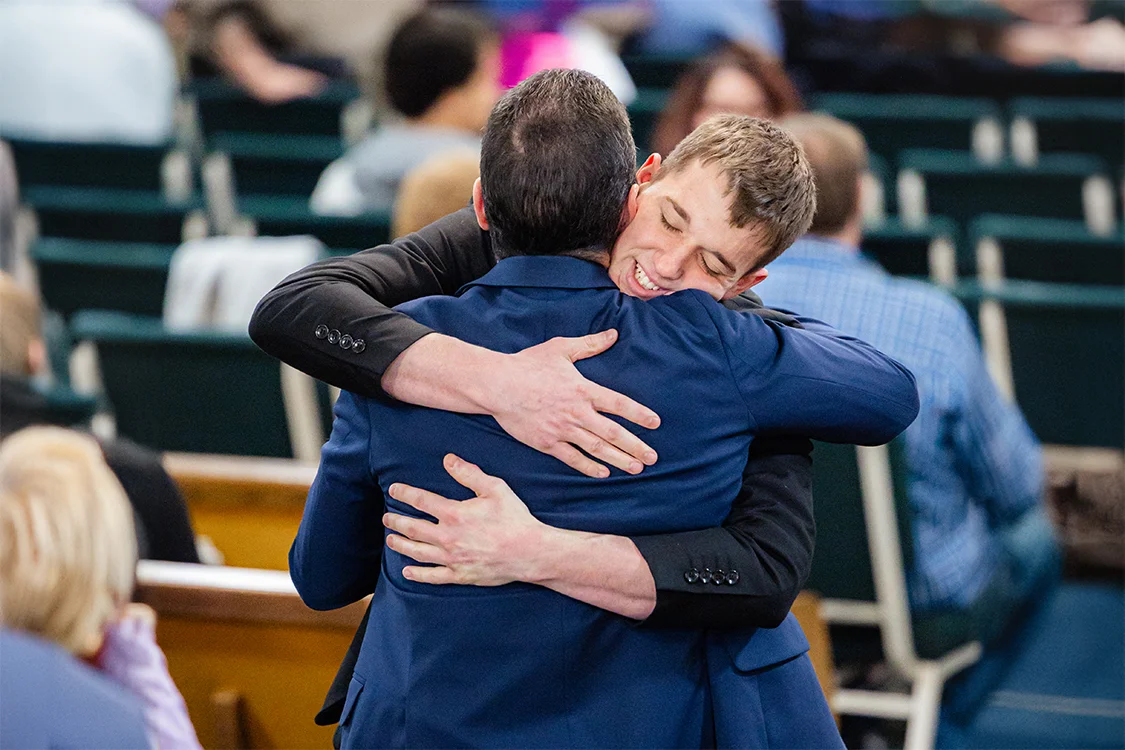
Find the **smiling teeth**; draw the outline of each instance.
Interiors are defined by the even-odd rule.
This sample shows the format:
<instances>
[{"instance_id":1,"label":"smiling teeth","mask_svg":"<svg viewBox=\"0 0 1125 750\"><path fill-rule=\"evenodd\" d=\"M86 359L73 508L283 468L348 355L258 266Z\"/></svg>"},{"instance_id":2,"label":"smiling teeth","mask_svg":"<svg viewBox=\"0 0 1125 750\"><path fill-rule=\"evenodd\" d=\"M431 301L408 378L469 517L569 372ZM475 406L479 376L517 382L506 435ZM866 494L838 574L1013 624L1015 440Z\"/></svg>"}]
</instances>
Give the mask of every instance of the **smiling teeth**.
<instances>
[{"instance_id":1,"label":"smiling teeth","mask_svg":"<svg viewBox=\"0 0 1125 750\"><path fill-rule=\"evenodd\" d=\"M662 291L662 288L656 285L652 282L639 264L636 264L635 277L639 284L644 288L651 291Z\"/></svg>"}]
</instances>

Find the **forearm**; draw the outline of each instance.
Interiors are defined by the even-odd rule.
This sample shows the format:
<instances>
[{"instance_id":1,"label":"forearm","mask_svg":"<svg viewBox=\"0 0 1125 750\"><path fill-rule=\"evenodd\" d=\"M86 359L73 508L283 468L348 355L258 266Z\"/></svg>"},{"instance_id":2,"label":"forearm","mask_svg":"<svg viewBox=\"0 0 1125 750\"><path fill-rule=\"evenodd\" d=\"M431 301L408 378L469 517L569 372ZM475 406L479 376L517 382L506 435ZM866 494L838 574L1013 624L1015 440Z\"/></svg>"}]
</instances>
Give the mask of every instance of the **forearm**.
<instances>
[{"instance_id":1,"label":"forearm","mask_svg":"<svg viewBox=\"0 0 1125 750\"><path fill-rule=\"evenodd\" d=\"M642 620L649 617L657 603L656 586L650 569L634 543L625 537L544 527L540 545L535 558L529 567L528 582L536 583L566 596L631 619Z\"/></svg>"},{"instance_id":2,"label":"forearm","mask_svg":"<svg viewBox=\"0 0 1125 750\"><path fill-rule=\"evenodd\" d=\"M249 327L251 338L267 353L319 380L368 397L381 395L380 382L390 364L432 330L389 308L419 297L454 293L460 286L479 277L492 266L491 250L469 209L444 218L417 233L350 256L320 261L285 278L258 303ZM350 348L341 348L339 339L317 336L318 328L322 334L333 331L352 337Z\"/></svg>"},{"instance_id":3,"label":"forearm","mask_svg":"<svg viewBox=\"0 0 1125 750\"><path fill-rule=\"evenodd\" d=\"M394 359L383 375L381 384L384 391L399 401L425 407L469 414L491 413L487 396L487 383L492 381L491 375L501 369L507 356L445 335L434 333L418 340Z\"/></svg>"},{"instance_id":4,"label":"forearm","mask_svg":"<svg viewBox=\"0 0 1125 750\"><path fill-rule=\"evenodd\" d=\"M246 85L264 69L277 63L259 41L242 13L231 12L223 15L215 22L213 29L212 51L217 64L240 84Z\"/></svg>"}]
</instances>

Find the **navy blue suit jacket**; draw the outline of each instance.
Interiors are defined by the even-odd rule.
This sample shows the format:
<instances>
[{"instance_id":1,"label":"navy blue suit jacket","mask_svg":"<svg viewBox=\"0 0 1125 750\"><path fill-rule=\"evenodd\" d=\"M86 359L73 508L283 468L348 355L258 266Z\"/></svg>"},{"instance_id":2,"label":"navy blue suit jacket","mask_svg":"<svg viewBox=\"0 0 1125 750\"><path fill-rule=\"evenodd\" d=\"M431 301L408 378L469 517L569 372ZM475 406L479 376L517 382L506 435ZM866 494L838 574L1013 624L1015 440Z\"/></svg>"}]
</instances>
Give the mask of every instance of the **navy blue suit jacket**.
<instances>
[{"instance_id":1,"label":"navy blue suit jacket","mask_svg":"<svg viewBox=\"0 0 1125 750\"><path fill-rule=\"evenodd\" d=\"M431 297L398 308L435 330L500 352L515 352L557 336L577 336L616 327L620 339L606 354L577 363L584 376L646 404L662 416L662 426L643 435L661 458L637 477L614 471L608 479L592 480L510 438L491 417L461 415L343 393L290 557L291 574L301 596L313 608L335 608L376 592L370 620L341 722L344 746L698 747L712 741L707 640L702 631L637 629L629 620L535 586L518 583L496 588L426 586L405 580L400 572L410 561L378 544L386 489L395 481L421 486L456 499L471 495L442 471L442 456L452 451L505 479L539 519L557 527L624 535L707 528L722 524L738 491L750 440L761 433L798 434L839 442L883 443L909 425L918 410L913 378L904 367L866 345L815 323L805 331L724 308L702 292L686 291L646 302L620 294L601 266L564 256L507 258L456 297ZM724 654L752 652L739 665L751 669L790 659L808 647L792 618L775 631L745 632L742 644L725 639ZM387 499L385 506L410 515L413 510Z\"/></svg>"}]
</instances>

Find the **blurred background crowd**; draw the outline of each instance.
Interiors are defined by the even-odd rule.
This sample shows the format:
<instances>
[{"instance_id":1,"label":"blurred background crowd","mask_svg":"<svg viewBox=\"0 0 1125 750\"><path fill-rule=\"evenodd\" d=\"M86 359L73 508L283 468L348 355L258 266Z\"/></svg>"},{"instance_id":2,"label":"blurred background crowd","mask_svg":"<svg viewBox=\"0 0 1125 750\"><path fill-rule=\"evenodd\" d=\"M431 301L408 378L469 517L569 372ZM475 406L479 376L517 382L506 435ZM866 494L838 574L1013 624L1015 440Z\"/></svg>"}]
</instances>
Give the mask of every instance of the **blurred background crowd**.
<instances>
[{"instance_id":1,"label":"blurred background crowd","mask_svg":"<svg viewBox=\"0 0 1125 750\"><path fill-rule=\"evenodd\" d=\"M406 235L467 204L478 169L481 129L500 94L532 73L550 67L581 67L604 79L628 108L641 163L650 152L666 154L711 114L734 113L780 121L799 138L814 168L821 204L812 232L778 261L759 290L766 304L819 317L899 358L917 374L924 412L902 441L905 465L896 501L911 622L909 659L858 635L838 601L862 597L844 579L873 572L836 569L821 552L808 588L822 598L839 712L849 746L883 747L903 742L903 721L938 720L870 697L879 691L922 690L917 663L940 663L949 683L938 744L980 747L1122 747L1125 742L1122 585L1125 544L1125 1L1105 0L0 0L0 449L3 727L35 670L32 659L84 660L135 699L74 687L75 715L123 716L155 744L283 747L328 741L310 718L356 622L348 612L322 617L303 609L283 572L311 470L331 423L332 391L258 352L244 331L256 301L285 275L323 256L355 252ZM832 530L861 526L869 508L820 467L816 492L822 549L834 545ZM990 572L1004 553L1022 565L1003 583ZM984 643L984 659L959 661L973 642ZM938 427L950 424L963 441L947 446Z\"/></svg>"}]
</instances>

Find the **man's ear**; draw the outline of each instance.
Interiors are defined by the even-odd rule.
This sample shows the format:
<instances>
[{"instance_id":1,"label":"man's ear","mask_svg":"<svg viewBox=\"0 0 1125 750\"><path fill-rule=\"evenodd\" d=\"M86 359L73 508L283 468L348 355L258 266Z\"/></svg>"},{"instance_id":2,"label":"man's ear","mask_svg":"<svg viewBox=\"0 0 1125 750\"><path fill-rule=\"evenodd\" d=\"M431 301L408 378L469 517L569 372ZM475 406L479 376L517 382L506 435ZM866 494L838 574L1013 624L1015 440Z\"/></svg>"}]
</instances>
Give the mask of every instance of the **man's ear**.
<instances>
[{"instance_id":1,"label":"man's ear","mask_svg":"<svg viewBox=\"0 0 1125 750\"><path fill-rule=\"evenodd\" d=\"M636 181L638 185L643 185L651 182L659 171L662 163L662 158L660 154L652 153L638 170L636 176Z\"/></svg>"},{"instance_id":2,"label":"man's ear","mask_svg":"<svg viewBox=\"0 0 1125 750\"><path fill-rule=\"evenodd\" d=\"M482 230L487 231L490 227L484 209L484 201L481 181L478 177L474 182L472 196L473 206L477 221Z\"/></svg>"},{"instance_id":3,"label":"man's ear","mask_svg":"<svg viewBox=\"0 0 1125 750\"><path fill-rule=\"evenodd\" d=\"M638 210L638 199L640 187L637 183L631 186L626 202L622 210L622 214L619 226L619 232L624 230L634 219Z\"/></svg>"},{"instance_id":4,"label":"man's ear","mask_svg":"<svg viewBox=\"0 0 1125 750\"><path fill-rule=\"evenodd\" d=\"M768 269L763 268L748 272L744 275L723 295L723 299L728 299L738 295L757 285L766 279L768 275Z\"/></svg>"}]
</instances>

